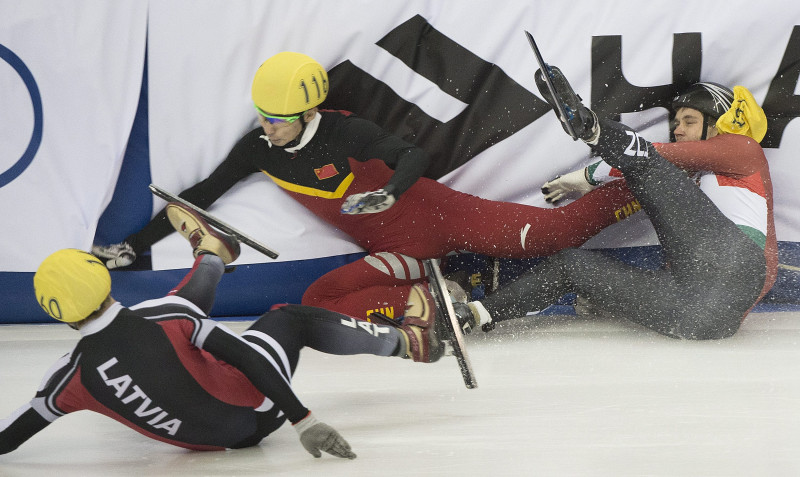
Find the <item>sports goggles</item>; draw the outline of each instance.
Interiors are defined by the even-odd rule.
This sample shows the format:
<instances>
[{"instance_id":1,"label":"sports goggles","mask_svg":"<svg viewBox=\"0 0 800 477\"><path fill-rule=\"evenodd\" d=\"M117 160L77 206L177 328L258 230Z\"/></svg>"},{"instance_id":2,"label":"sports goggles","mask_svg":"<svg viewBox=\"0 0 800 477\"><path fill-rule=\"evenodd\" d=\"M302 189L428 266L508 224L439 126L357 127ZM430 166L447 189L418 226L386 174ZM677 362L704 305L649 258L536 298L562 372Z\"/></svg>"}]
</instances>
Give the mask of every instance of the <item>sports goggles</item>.
<instances>
[{"instance_id":1,"label":"sports goggles","mask_svg":"<svg viewBox=\"0 0 800 477\"><path fill-rule=\"evenodd\" d=\"M260 115L264 117L270 124L283 123L287 123L291 124L301 117L303 113L295 115L287 116L282 116L272 115L265 112L258 107L259 106L254 105L254 107Z\"/></svg>"}]
</instances>

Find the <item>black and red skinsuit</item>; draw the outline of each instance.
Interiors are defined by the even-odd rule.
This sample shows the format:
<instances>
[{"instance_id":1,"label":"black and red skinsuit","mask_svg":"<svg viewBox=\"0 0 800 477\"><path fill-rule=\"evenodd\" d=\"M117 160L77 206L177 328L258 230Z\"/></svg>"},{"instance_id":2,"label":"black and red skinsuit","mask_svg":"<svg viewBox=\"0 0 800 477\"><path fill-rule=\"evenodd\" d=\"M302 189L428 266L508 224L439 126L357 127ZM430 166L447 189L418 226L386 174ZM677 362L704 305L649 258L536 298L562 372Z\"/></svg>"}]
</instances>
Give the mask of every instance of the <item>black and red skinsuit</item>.
<instances>
[{"instance_id":1,"label":"black and red skinsuit","mask_svg":"<svg viewBox=\"0 0 800 477\"><path fill-rule=\"evenodd\" d=\"M290 383L304 345L329 354L368 354L387 356L397 355L402 336L396 327L365 323L356 327L356 319L327 310L299 305L288 305L266 313L238 337L226 327L205 318L213 303L215 290L224 269L222 261L214 255L200 255L184 281L166 297L146 301L128 308L116 302L101 315L80 328L82 337L73 350L59 360L48 370L36 395L8 418L0 421L0 454L11 452L61 416L86 409L108 416L150 438L193 450L216 450L254 446L287 420L296 424L310 412L296 396Z\"/></svg>"}]
</instances>

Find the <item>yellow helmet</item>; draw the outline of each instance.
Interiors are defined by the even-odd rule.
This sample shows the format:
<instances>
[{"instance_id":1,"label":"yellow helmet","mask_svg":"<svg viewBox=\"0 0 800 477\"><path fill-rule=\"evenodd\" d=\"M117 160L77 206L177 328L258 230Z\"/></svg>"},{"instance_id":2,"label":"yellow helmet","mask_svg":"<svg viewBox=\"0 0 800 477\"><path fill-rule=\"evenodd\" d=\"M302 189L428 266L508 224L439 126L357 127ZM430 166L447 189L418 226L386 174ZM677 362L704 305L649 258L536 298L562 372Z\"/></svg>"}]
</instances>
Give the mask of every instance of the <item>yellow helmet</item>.
<instances>
[{"instance_id":1,"label":"yellow helmet","mask_svg":"<svg viewBox=\"0 0 800 477\"><path fill-rule=\"evenodd\" d=\"M292 52L281 52L266 60L257 70L252 86L251 93L254 104L262 115L287 116L298 115L322 103L326 98L329 86L327 72L317 61L304 54Z\"/></svg>"},{"instance_id":2,"label":"yellow helmet","mask_svg":"<svg viewBox=\"0 0 800 477\"><path fill-rule=\"evenodd\" d=\"M46 313L57 320L70 323L83 320L99 308L111 291L111 279L107 267L93 255L77 249L62 249L50 255L42 262L33 278L35 294L40 305Z\"/></svg>"}]
</instances>

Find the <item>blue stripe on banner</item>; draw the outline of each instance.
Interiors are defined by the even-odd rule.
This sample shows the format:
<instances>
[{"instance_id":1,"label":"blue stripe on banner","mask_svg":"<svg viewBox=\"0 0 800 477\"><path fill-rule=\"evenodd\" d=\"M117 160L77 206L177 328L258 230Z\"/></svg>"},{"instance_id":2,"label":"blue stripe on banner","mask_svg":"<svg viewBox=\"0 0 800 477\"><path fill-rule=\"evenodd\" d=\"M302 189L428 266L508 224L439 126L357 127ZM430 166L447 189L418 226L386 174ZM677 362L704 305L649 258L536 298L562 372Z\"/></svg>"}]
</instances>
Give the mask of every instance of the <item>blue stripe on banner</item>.
<instances>
[{"instance_id":1,"label":"blue stripe on banner","mask_svg":"<svg viewBox=\"0 0 800 477\"><path fill-rule=\"evenodd\" d=\"M362 258L365 254L357 253L309 260L243 265L237 266L235 272L223 275L211 316L235 319L252 319L269 310L272 305L282 303L299 303L306 288L324 273ZM142 301L163 296L179 283L188 269L158 271L142 270L126 270L112 271L112 295L126 307ZM4 305L0 323L41 323L53 321L37 305L32 286L33 273L1 272L0 277L0 289L5 291ZM800 272L782 268L779 272L778 279L772 290L754 310L755 312L796 311L800 308ZM608 253L632 264L648 268L660 264L660 252L657 247L634 247L622 249L609 249ZM501 259L501 285L517 276L511 270L518 274L527 267L534 265L537 260L519 260ZM800 264L800 244L792 242L778 242L782 263ZM448 258L447 272L474 267L479 255L466 254ZM574 296L566 296L555 305L545 310L542 314L575 314L572 307Z\"/></svg>"},{"instance_id":2,"label":"blue stripe on banner","mask_svg":"<svg viewBox=\"0 0 800 477\"><path fill-rule=\"evenodd\" d=\"M148 94L147 84L148 80L147 51L145 57L142 83L138 105L119 175L112 199L99 220L94 240L94 244L109 244L121 242L129 235L138 231L148 223L152 214L153 197L148 188L151 182L149 145Z\"/></svg>"},{"instance_id":3,"label":"blue stripe on banner","mask_svg":"<svg viewBox=\"0 0 800 477\"><path fill-rule=\"evenodd\" d=\"M300 303L303 293L312 282L329 271L361 258L364 253L357 253L309 260L242 265L237 266L234 272L224 274L217 290L216 300L211 313L211 317L256 317L269 310L272 305L284 303ZM111 271L112 283L112 296L127 307L145 300L162 297L181 281L189 269L159 270L125 270ZM50 323L54 321L39 308L33 290L33 272L1 272L0 277L0 289L4 290L4 303L0 323Z\"/></svg>"},{"instance_id":4,"label":"blue stripe on banner","mask_svg":"<svg viewBox=\"0 0 800 477\"><path fill-rule=\"evenodd\" d=\"M775 305L784 304L795 304L800 305L800 243L796 242L778 242L778 247L779 267L776 282L771 291L767 294L762 302L765 304L770 303Z\"/></svg>"}]
</instances>

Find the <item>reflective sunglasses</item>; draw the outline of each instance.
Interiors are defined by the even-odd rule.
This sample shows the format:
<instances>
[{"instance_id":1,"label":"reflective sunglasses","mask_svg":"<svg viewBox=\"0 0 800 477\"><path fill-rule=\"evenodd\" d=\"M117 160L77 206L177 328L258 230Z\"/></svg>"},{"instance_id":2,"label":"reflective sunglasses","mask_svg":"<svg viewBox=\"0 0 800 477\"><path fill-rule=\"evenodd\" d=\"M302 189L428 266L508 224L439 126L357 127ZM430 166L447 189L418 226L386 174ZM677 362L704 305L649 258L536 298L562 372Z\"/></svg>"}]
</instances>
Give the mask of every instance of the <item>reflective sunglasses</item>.
<instances>
[{"instance_id":1,"label":"reflective sunglasses","mask_svg":"<svg viewBox=\"0 0 800 477\"><path fill-rule=\"evenodd\" d=\"M295 115L289 116L282 116L272 115L265 112L258 107L259 106L254 105L254 107L260 115L264 117L270 124L285 123L291 124L301 117L303 113Z\"/></svg>"}]
</instances>

